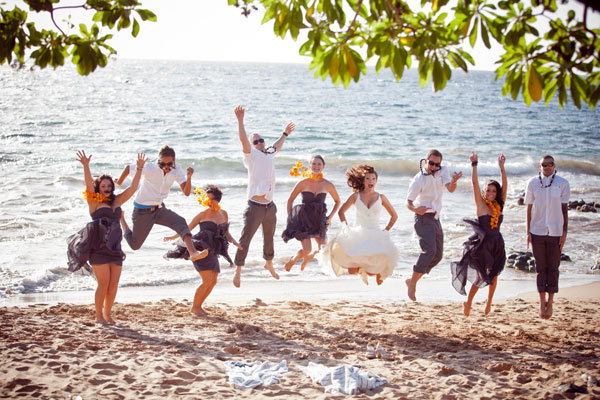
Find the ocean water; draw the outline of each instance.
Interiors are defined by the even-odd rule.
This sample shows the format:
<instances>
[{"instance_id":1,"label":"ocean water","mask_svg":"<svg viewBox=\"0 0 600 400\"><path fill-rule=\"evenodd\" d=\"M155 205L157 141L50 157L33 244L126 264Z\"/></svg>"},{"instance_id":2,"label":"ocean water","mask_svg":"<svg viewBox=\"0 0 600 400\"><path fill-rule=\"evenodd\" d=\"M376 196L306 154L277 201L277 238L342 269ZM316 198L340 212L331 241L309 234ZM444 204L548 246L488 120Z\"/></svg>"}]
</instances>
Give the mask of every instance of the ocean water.
<instances>
[{"instance_id":1,"label":"ocean water","mask_svg":"<svg viewBox=\"0 0 600 400\"><path fill-rule=\"evenodd\" d=\"M508 251L525 249L525 208L516 204L528 178L537 174L537 162L543 153L555 155L559 173L571 182L572 198L600 202L600 112L535 104L531 106L501 96L501 82L495 82L493 72L472 72L467 75L457 71L445 90L435 94L430 86L420 89L416 71L409 71L399 84L388 72L370 74L347 89L316 79L304 65L119 60L87 77L81 77L70 67L57 70L17 71L0 66L0 155L2 204L0 208L0 299L28 293L88 290L95 287L94 279L66 272L66 238L90 220L81 192L84 187L82 169L74 155L79 148L92 155L92 173L118 176L125 165L134 161L137 152L145 152L154 163L159 148L166 143L175 148L179 164L194 167L193 185L218 184L224 191L222 207L229 212L232 235L240 237L247 181L233 108L239 103L246 107L246 131L259 132L272 143L290 120L298 126L276 159L277 186L274 199L278 207L275 263L284 280L332 280L314 260L304 272L281 273L283 263L299 249L299 242L284 243L280 236L285 224L285 203L297 179L287 173L297 160L307 163L311 154L321 154L327 162L325 176L335 184L343 201L351 194L345 179L345 169L357 163L371 163L379 173L378 190L389 198L400 216L391 234L401 256L393 278L409 275L420 250L412 229L413 215L404 207L408 185L427 149L438 148L444 155L443 164L464 174L455 193L445 193L442 221L445 233L445 257L427 279L450 280L449 262L461 257L462 243L470 233L461 218L475 216L468 157L473 150L479 153L481 180L499 176L496 158L503 152L509 178L508 199L502 228ZM161 240L171 232L166 228L156 225L141 250L134 252L123 242L126 255L120 286L152 287L197 282L200 278L189 262L163 260L163 254L173 246ZM589 269L600 256L600 214L570 211L569 236L564 250L574 261L561 263L561 276L583 284L600 278ZM272 279L263 268L261 231L253 239L242 280ZM190 220L201 208L175 185L165 205ZM506 269L500 280L531 281L532 291L535 287L533 275ZM223 263L221 281L230 281L234 270ZM329 233L333 235L341 228L337 217ZM131 201L123 207L130 222L132 207Z\"/></svg>"}]
</instances>

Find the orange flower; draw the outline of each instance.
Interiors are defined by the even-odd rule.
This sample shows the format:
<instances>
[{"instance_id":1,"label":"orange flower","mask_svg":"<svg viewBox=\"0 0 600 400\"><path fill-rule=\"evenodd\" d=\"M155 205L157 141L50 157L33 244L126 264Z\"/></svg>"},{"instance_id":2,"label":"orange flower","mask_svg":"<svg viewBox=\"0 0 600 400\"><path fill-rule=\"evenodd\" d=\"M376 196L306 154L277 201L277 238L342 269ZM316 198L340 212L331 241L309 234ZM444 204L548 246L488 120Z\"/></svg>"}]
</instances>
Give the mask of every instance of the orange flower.
<instances>
[{"instance_id":1,"label":"orange flower","mask_svg":"<svg viewBox=\"0 0 600 400\"><path fill-rule=\"evenodd\" d=\"M207 208L211 208L215 211L217 211L221 209L220 205L213 202L203 190L197 187L194 191L196 199L200 205L201 205Z\"/></svg>"},{"instance_id":2,"label":"orange flower","mask_svg":"<svg viewBox=\"0 0 600 400\"><path fill-rule=\"evenodd\" d=\"M292 167L290 171L290 175L296 177L301 176L305 178L315 179L316 180L324 178L322 173L316 174L309 172L308 171L306 167L304 167L301 161L297 161L294 167Z\"/></svg>"},{"instance_id":3,"label":"orange flower","mask_svg":"<svg viewBox=\"0 0 600 400\"><path fill-rule=\"evenodd\" d=\"M484 198L483 200L484 200L492 211L491 219L490 221L490 225L491 229L497 228L498 227L498 223L499 217L501 214L501 207L499 203L495 200L493 201L488 200Z\"/></svg>"},{"instance_id":4,"label":"orange flower","mask_svg":"<svg viewBox=\"0 0 600 400\"><path fill-rule=\"evenodd\" d=\"M90 192L86 190L85 190L81 192L84 194L84 199L91 201L98 202L109 202L110 198L106 197L103 193Z\"/></svg>"}]
</instances>

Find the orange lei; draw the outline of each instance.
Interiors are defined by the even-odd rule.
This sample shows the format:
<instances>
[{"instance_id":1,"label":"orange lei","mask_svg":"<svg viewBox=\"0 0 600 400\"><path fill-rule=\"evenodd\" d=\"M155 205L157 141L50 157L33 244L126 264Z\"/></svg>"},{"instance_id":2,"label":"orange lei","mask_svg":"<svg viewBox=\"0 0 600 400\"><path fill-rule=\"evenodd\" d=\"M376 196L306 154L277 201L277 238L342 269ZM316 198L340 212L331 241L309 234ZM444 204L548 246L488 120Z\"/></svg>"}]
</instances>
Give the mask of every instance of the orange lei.
<instances>
[{"instance_id":1,"label":"orange lei","mask_svg":"<svg viewBox=\"0 0 600 400\"><path fill-rule=\"evenodd\" d=\"M90 192L86 190L82 191L82 192L84 196L84 199L91 201L102 203L103 202L109 202L110 198L106 197L104 194L95 192Z\"/></svg>"},{"instance_id":2,"label":"orange lei","mask_svg":"<svg viewBox=\"0 0 600 400\"><path fill-rule=\"evenodd\" d=\"M498 227L498 223L499 217L501 214L501 207L499 203L495 200L493 201L488 200L484 198L483 200L484 200L492 211L491 219L490 221L490 225L491 229L497 228Z\"/></svg>"},{"instance_id":3,"label":"orange lei","mask_svg":"<svg viewBox=\"0 0 600 400\"><path fill-rule=\"evenodd\" d=\"M298 161L294 167L290 170L290 175L296 177L301 176L305 178L308 178L316 180L324 178L322 173L316 174L315 174L311 172L309 173L306 167L304 167L301 161Z\"/></svg>"},{"instance_id":4,"label":"orange lei","mask_svg":"<svg viewBox=\"0 0 600 400\"><path fill-rule=\"evenodd\" d=\"M214 211L218 211L222 208L219 204L215 204L202 189L198 188L197 187L194 191L196 199L200 205L204 206L204 207L213 209Z\"/></svg>"}]
</instances>

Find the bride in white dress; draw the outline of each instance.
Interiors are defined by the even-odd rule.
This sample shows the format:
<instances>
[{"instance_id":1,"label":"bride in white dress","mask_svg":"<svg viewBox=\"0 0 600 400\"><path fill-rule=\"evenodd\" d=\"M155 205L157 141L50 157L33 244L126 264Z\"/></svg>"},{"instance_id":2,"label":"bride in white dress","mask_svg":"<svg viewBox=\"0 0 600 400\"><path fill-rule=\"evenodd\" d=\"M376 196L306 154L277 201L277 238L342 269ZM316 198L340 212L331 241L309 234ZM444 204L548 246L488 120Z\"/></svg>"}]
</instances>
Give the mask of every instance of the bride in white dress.
<instances>
[{"instance_id":1,"label":"bride in white dress","mask_svg":"<svg viewBox=\"0 0 600 400\"><path fill-rule=\"evenodd\" d=\"M382 194L375 191L378 175L373 167L366 165L360 165L349 169L346 173L348 180L348 185L352 187L354 192L342 206L338 213L340 219L344 224L341 231L323 250L321 258L321 264L324 272L340 276L345 272L361 275L363 282L368 285L368 275L375 275L378 286L391 275L397 263L398 257L398 252L390 237L389 231L397 220L397 214L387 198ZM349 227L344 214L353 204L355 206L356 216L354 227ZM379 222L382 209L386 210L391 217L384 231L380 228Z\"/></svg>"}]
</instances>

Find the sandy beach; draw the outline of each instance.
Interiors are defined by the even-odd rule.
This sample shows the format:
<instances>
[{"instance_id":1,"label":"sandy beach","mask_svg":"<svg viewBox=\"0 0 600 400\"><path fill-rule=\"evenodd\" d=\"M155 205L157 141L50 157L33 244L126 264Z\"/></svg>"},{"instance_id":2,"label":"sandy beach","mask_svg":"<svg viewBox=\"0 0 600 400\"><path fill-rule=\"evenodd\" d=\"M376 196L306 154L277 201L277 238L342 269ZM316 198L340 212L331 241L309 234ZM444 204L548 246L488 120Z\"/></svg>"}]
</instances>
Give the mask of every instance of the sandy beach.
<instances>
[{"instance_id":1,"label":"sandy beach","mask_svg":"<svg viewBox=\"0 0 600 400\"><path fill-rule=\"evenodd\" d=\"M387 384L356 397L373 399L536 398L600 398L600 359L597 341L600 337L600 281L589 285L562 289L557 298L553 318L549 321L538 319L537 294L526 294L497 302L489 316L483 316L483 296L477 297L470 318L464 318L460 302L435 303L383 302L371 300L346 301L309 297L310 301L284 300L274 301L258 299L241 304L207 301L208 318L196 318L189 315L190 300L166 299L148 302L116 303L113 313L118 325L106 326L93 324L93 304L33 304L0 308L0 398L19 398L93 399L217 398L340 398L345 396L327 394L298 368L312 362L331 366L342 363L356 365L387 380ZM245 362L256 360L274 362L287 361L289 370L278 383L245 391L228 386L224 364L226 360ZM378 341L396 358L391 361L365 358L367 343Z\"/></svg>"}]
</instances>

